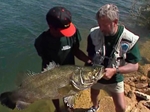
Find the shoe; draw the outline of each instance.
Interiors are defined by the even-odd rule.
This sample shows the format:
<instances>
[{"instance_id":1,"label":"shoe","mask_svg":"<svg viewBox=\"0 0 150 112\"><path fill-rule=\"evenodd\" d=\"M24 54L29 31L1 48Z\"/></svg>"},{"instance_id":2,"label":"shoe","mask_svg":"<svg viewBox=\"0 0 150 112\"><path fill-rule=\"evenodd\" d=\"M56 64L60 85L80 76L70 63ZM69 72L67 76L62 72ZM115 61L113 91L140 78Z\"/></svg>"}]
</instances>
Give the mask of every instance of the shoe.
<instances>
[{"instance_id":1,"label":"shoe","mask_svg":"<svg viewBox=\"0 0 150 112\"><path fill-rule=\"evenodd\" d=\"M89 112L98 112L99 108L99 105L98 108L96 108L93 106L88 110L86 111Z\"/></svg>"}]
</instances>

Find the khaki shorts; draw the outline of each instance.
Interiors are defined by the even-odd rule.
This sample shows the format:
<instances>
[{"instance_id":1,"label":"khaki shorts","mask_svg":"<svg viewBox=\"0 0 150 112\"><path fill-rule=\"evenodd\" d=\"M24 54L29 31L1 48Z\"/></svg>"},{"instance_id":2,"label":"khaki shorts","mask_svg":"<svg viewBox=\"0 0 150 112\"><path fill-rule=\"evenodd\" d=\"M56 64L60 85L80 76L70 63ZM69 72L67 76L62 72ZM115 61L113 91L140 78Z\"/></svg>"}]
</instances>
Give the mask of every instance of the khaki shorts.
<instances>
[{"instance_id":1,"label":"khaki shorts","mask_svg":"<svg viewBox=\"0 0 150 112\"><path fill-rule=\"evenodd\" d=\"M92 89L94 89L98 90L102 89L109 93L109 94L114 93L120 93L124 92L124 82L123 81L121 82L110 84L105 84L97 83L92 86Z\"/></svg>"}]
</instances>

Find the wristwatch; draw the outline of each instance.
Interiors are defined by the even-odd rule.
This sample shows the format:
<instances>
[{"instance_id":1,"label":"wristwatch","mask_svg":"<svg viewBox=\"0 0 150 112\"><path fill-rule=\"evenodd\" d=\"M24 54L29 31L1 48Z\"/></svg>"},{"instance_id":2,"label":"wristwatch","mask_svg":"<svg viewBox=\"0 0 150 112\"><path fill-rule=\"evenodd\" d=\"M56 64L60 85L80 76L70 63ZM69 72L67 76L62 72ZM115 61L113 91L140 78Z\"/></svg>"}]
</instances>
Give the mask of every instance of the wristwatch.
<instances>
[{"instance_id":1,"label":"wristwatch","mask_svg":"<svg viewBox=\"0 0 150 112\"><path fill-rule=\"evenodd\" d=\"M116 73L119 74L120 73L119 68L120 67L116 67Z\"/></svg>"}]
</instances>

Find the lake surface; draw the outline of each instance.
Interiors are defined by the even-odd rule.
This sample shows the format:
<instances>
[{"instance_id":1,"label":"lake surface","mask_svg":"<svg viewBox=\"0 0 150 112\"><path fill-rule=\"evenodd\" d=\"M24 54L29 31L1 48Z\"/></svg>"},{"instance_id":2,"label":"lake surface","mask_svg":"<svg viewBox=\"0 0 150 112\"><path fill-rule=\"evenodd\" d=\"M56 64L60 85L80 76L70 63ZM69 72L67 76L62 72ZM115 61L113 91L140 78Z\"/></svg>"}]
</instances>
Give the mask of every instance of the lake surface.
<instances>
[{"instance_id":1,"label":"lake surface","mask_svg":"<svg viewBox=\"0 0 150 112\"><path fill-rule=\"evenodd\" d=\"M122 23L129 29L142 37L141 41L147 38L146 29L142 29L136 26L129 13L132 5L132 0L113 0L115 1L109 0L0 0L0 93L9 90L14 89L17 75L28 70L36 72L40 72L41 68L41 59L37 54L34 47L34 41L37 36L49 27L46 24L45 16L49 9L55 6L63 6L71 11L74 24L78 27L82 36L82 43L81 47L84 52L86 48L86 39L88 35L89 29L97 24L95 19L95 15L99 7L107 3L113 3L117 5L120 10L120 22ZM79 61L76 62L80 63Z\"/></svg>"}]
</instances>

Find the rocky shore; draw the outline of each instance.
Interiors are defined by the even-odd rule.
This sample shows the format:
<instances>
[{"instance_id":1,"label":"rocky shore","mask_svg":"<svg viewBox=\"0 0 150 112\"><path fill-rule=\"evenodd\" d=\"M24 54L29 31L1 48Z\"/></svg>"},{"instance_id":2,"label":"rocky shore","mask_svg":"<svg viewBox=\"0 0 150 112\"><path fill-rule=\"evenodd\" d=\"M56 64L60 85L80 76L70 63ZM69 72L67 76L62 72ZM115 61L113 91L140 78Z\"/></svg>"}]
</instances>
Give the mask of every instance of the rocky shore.
<instances>
[{"instance_id":1,"label":"rocky shore","mask_svg":"<svg viewBox=\"0 0 150 112\"><path fill-rule=\"evenodd\" d=\"M124 75L125 87L125 98L127 106L127 112L150 112L150 64L146 64L144 65L140 65L139 69L138 71L133 73L127 74ZM85 112L92 104L90 98L90 90L84 90L86 91L82 91L78 96L75 102L75 112ZM101 92L103 93L99 95L100 103L100 108L99 112L115 112L115 110L113 102L111 97L107 95L104 91Z\"/></svg>"}]
</instances>

